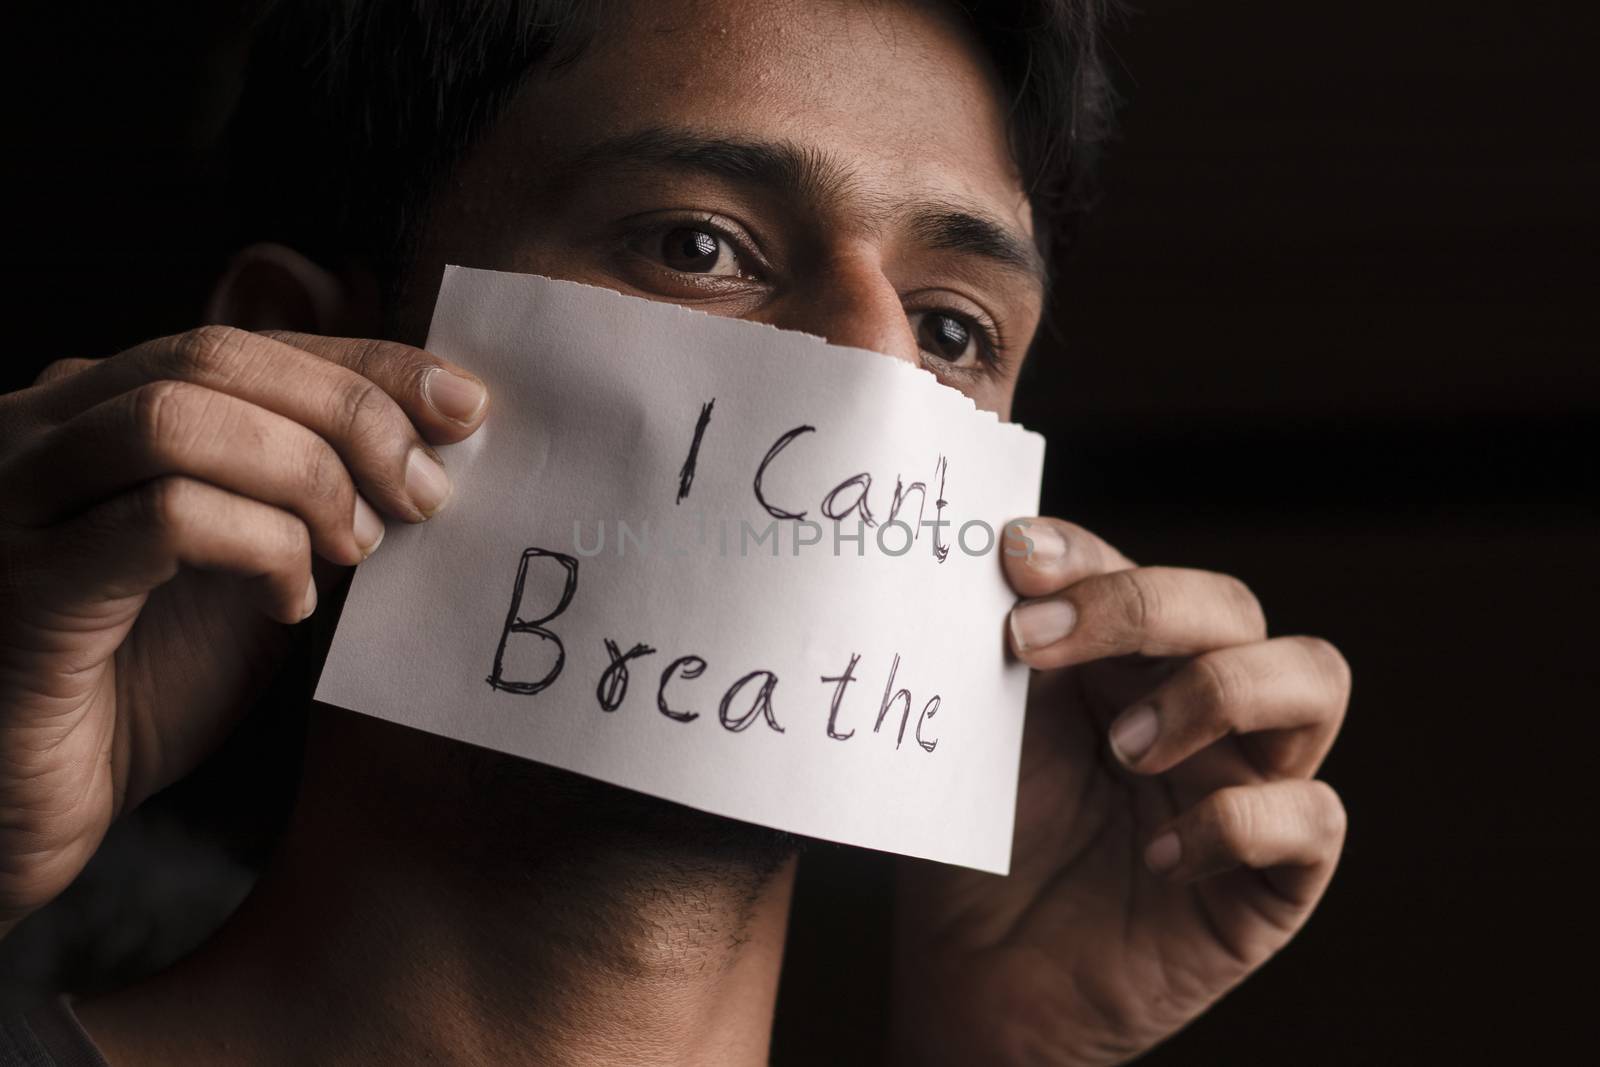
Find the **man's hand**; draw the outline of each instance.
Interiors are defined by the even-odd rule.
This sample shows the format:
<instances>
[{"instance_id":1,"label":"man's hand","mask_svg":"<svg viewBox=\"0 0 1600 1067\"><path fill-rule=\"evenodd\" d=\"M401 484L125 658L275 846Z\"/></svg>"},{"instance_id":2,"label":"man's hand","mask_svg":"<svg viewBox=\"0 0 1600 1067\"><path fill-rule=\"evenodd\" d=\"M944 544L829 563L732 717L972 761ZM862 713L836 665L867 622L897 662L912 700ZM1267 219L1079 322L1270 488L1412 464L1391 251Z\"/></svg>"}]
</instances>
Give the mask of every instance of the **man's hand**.
<instances>
[{"instance_id":1,"label":"man's hand","mask_svg":"<svg viewBox=\"0 0 1600 1067\"><path fill-rule=\"evenodd\" d=\"M1239 581L1212 572L1136 566L1099 538L1059 519L1034 519L1025 526L1033 554L1003 559L1009 582L1025 599L1011 615L1011 646L1020 658L1036 669L1027 713L1011 876L1004 878L910 861L902 870L897 944L896 1037L907 1062L1101 1064L1125 1061L1176 1032L1281 948L1306 920L1331 878L1345 835L1345 815L1338 796L1314 776L1340 728L1350 689L1349 667L1330 643L1306 636L1268 639L1260 604Z\"/></svg>"},{"instance_id":2,"label":"man's hand","mask_svg":"<svg viewBox=\"0 0 1600 1067\"><path fill-rule=\"evenodd\" d=\"M482 384L422 351L399 344L208 327L147 343L105 360L71 360L51 365L32 388L0 397L0 933L63 890L89 860L115 816L190 770L221 739L287 648L287 627L309 616L316 602L312 555L331 565L354 565L378 547L385 515L420 522L444 504L450 486L428 443L455 442L475 431L487 406Z\"/></svg>"}]
</instances>

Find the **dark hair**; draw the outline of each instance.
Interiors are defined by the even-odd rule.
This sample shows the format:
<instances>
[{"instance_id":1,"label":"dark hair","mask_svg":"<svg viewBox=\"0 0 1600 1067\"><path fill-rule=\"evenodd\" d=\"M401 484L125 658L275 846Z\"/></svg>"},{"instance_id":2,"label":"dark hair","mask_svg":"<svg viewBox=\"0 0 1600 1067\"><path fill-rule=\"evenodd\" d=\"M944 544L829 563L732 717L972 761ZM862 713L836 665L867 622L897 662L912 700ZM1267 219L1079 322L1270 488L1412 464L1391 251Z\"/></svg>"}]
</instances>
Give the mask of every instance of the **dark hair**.
<instances>
[{"instance_id":1,"label":"dark hair","mask_svg":"<svg viewBox=\"0 0 1600 1067\"><path fill-rule=\"evenodd\" d=\"M333 265L354 256L371 264L386 287L396 285L408 265L432 194L538 65L568 63L580 54L607 7L605 0L278 0L264 14L229 137L234 204L240 207L235 240L278 240ZM1034 210L1039 243L1048 261L1071 238L1077 218L1088 205L1095 152L1108 127L1112 101L1098 39L1110 0L960 0L950 5L961 12L995 66L1010 97L1010 142Z\"/></svg>"}]
</instances>

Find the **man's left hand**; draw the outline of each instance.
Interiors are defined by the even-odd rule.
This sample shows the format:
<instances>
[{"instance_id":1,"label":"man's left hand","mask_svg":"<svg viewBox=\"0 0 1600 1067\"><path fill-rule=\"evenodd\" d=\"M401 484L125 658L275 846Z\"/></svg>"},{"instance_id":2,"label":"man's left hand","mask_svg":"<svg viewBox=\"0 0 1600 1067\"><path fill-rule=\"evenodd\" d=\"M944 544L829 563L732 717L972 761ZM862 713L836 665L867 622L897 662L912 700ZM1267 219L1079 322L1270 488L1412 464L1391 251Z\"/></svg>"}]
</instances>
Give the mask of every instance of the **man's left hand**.
<instances>
[{"instance_id":1,"label":"man's left hand","mask_svg":"<svg viewBox=\"0 0 1600 1067\"><path fill-rule=\"evenodd\" d=\"M1022 525L1032 550L1002 559L1008 581L1024 599L1011 616L1011 647L1033 669L1023 746L1011 875L1004 877L906 860L897 912L896 1039L907 1062L1104 1064L1125 1061L1173 1034L1273 955L1306 921L1332 876L1345 836L1345 812L1334 789L1313 777L1336 737L1349 699L1350 672L1340 652L1318 637L1268 637L1261 606L1238 579L1198 570L1137 566L1094 534L1059 519L1032 519Z\"/></svg>"}]
</instances>

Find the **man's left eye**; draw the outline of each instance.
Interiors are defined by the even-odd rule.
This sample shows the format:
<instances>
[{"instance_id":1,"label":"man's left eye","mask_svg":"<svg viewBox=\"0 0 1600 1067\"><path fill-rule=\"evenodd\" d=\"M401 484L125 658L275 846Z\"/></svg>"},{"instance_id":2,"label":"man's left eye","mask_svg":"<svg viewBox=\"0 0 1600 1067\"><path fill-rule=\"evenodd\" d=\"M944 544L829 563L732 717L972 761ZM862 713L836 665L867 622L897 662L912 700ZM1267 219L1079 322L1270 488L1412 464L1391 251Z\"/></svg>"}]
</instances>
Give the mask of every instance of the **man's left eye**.
<instances>
[{"instance_id":1,"label":"man's left eye","mask_svg":"<svg viewBox=\"0 0 1600 1067\"><path fill-rule=\"evenodd\" d=\"M736 277L744 274L736 253L727 241L717 234L707 229L698 227L675 227L662 234L658 254L662 263L672 270L687 273Z\"/></svg>"},{"instance_id":2,"label":"man's left eye","mask_svg":"<svg viewBox=\"0 0 1600 1067\"><path fill-rule=\"evenodd\" d=\"M983 348L980 333L961 316L939 311L911 312L910 319L920 349L947 364L958 367L975 366L983 358Z\"/></svg>"}]
</instances>

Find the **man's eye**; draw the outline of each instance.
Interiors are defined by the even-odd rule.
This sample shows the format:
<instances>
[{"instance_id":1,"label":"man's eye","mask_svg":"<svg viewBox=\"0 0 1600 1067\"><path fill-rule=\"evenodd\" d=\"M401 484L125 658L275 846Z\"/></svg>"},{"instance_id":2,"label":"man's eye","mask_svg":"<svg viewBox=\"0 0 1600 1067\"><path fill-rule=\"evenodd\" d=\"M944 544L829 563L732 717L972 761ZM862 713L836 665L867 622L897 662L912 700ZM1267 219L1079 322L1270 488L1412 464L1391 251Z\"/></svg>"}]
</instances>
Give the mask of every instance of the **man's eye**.
<instances>
[{"instance_id":1,"label":"man's eye","mask_svg":"<svg viewBox=\"0 0 1600 1067\"><path fill-rule=\"evenodd\" d=\"M741 276L743 272L737 256L726 240L706 229L695 227L676 227L664 233L660 240L659 254L662 263L672 270L688 273L724 276Z\"/></svg>"},{"instance_id":2,"label":"man's eye","mask_svg":"<svg viewBox=\"0 0 1600 1067\"><path fill-rule=\"evenodd\" d=\"M963 317L943 312L926 311L912 313L911 318L920 349L936 358L953 366L968 367L977 365L984 356L983 340L978 329Z\"/></svg>"}]
</instances>

